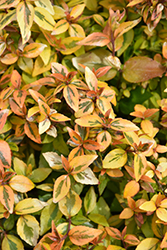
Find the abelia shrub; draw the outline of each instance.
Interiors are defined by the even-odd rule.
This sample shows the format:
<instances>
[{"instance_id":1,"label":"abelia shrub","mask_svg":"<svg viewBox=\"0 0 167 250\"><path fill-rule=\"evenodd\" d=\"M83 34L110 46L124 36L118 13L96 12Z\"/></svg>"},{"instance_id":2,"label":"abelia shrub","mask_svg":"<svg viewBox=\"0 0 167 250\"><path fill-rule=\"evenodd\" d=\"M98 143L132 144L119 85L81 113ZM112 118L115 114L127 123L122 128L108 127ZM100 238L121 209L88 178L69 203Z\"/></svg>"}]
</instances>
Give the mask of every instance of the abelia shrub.
<instances>
[{"instance_id":1,"label":"abelia shrub","mask_svg":"<svg viewBox=\"0 0 167 250\"><path fill-rule=\"evenodd\" d=\"M97 1L77 0L24 0L0 0L0 230L1 236L0 249L5 250L78 250L82 249L93 250L140 250L167 249L167 144L167 94L167 1L139 0Z\"/></svg>"}]
</instances>

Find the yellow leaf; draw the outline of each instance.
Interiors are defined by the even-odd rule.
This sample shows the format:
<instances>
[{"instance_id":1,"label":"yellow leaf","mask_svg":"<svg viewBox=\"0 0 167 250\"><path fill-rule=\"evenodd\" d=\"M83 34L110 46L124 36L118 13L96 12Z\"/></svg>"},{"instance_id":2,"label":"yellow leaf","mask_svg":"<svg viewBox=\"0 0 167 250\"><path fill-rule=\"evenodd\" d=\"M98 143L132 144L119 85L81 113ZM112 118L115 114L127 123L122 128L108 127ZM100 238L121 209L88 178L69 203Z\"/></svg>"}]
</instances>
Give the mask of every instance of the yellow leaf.
<instances>
[{"instance_id":1,"label":"yellow leaf","mask_svg":"<svg viewBox=\"0 0 167 250\"><path fill-rule=\"evenodd\" d=\"M140 181L139 180L143 174L147 166L147 161L144 155L140 154L135 154L134 161L134 172L136 181Z\"/></svg>"},{"instance_id":2,"label":"yellow leaf","mask_svg":"<svg viewBox=\"0 0 167 250\"><path fill-rule=\"evenodd\" d=\"M25 47L23 51L23 56L27 58L34 58L38 56L43 51L46 46L47 48L47 45L46 44L36 43L31 43Z\"/></svg>"},{"instance_id":3,"label":"yellow leaf","mask_svg":"<svg viewBox=\"0 0 167 250\"><path fill-rule=\"evenodd\" d=\"M55 26L51 34L52 35L57 35L63 33L67 31L69 27L69 22L68 24L67 20L63 19L59 21L58 21Z\"/></svg>"},{"instance_id":4,"label":"yellow leaf","mask_svg":"<svg viewBox=\"0 0 167 250\"><path fill-rule=\"evenodd\" d=\"M120 148L117 148L113 150L108 153L105 157L103 161L103 168L112 169L116 169L121 167L125 165L127 161L127 154L125 150L124 152L124 150Z\"/></svg>"},{"instance_id":5,"label":"yellow leaf","mask_svg":"<svg viewBox=\"0 0 167 250\"><path fill-rule=\"evenodd\" d=\"M140 189L140 187L139 183L134 180L131 180L131 181L127 183L124 189L124 198L127 198L128 196L132 197L138 193Z\"/></svg>"},{"instance_id":6,"label":"yellow leaf","mask_svg":"<svg viewBox=\"0 0 167 250\"><path fill-rule=\"evenodd\" d=\"M67 37L62 40L62 44L64 45L66 49L61 51L61 52L63 55L67 55L71 54L75 52L81 48L81 45L76 44L83 39L80 37Z\"/></svg>"},{"instance_id":7,"label":"yellow leaf","mask_svg":"<svg viewBox=\"0 0 167 250\"><path fill-rule=\"evenodd\" d=\"M77 6L73 7L70 13L70 17L73 19L75 19L79 17L83 12L85 7L85 4L78 4L80 5L75 5Z\"/></svg>"},{"instance_id":8,"label":"yellow leaf","mask_svg":"<svg viewBox=\"0 0 167 250\"><path fill-rule=\"evenodd\" d=\"M51 14L45 9L41 7L35 7L34 9L35 11L34 20L37 24L38 25L45 30L52 31L55 25L55 22Z\"/></svg>"},{"instance_id":9,"label":"yellow leaf","mask_svg":"<svg viewBox=\"0 0 167 250\"><path fill-rule=\"evenodd\" d=\"M70 189L67 195L61 200L60 200L58 204L59 204L59 208L60 210L65 216L70 217L71 217L77 214L81 208L82 204L82 201L78 194L71 189Z\"/></svg>"},{"instance_id":10,"label":"yellow leaf","mask_svg":"<svg viewBox=\"0 0 167 250\"><path fill-rule=\"evenodd\" d=\"M125 250L125 248L123 248L120 246L113 245L109 245L107 248L107 250Z\"/></svg>"},{"instance_id":11,"label":"yellow leaf","mask_svg":"<svg viewBox=\"0 0 167 250\"><path fill-rule=\"evenodd\" d=\"M9 65L13 64L18 60L18 56L16 54L12 53L9 53L7 54L3 57L0 59L3 64Z\"/></svg>"},{"instance_id":12,"label":"yellow leaf","mask_svg":"<svg viewBox=\"0 0 167 250\"><path fill-rule=\"evenodd\" d=\"M60 19L64 17L66 17L65 11L62 7L55 5L53 6L54 12L54 16L52 17L56 20Z\"/></svg>"},{"instance_id":13,"label":"yellow leaf","mask_svg":"<svg viewBox=\"0 0 167 250\"><path fill-rule=\"evenodd\" d=\"M159 208L156 210L156 214L159 219L165 222L167 222L167 210L164 208Z\"/></svg>"},{"instance_id":14,"label":"yellow leaf","mask_svg":"<svg viewBox=\"0 0 167 250\"><path fill-rule=\"evenodd\" d=\"M136 248L136 250L160 250L160 248L159 243L160 243L159 239L155 238L147 238L145 239L139 243L139 244Z\"/></svg>"},{"instance_id":15,"label":"yellow leaf","mask_svg":"<svg viewBox=\"0 0 167 250\"><path fill-rule=\"evenodd\" d=\"M149 201L144 202L142 205L141 204L139 208L144 211L152 212L156 210L156 208L155 203L151 200Z\"/></svg>"},{"instance_id":16,"label":"yellow leaf","mask_svg":"<svg viewBox=\"0 0 167 250\"><path fill-rule=\"evenodd\" d=\"M85 37L85 33L84 30L80 25L76 24L71 24L69 27L69 33L71 37L80 37L84 38Z\"/></svg>"},{"instance_id":17,"label":"yellow leaf","mask_svg":"<svg viewBox=\"0 0 167 250\"><path fill-rule=\"evenodd\" d=\"M17 191L18 192L24 193L29 191L33 189L35 186L34 184L30 179L23 175L17 175L13 177L12 177L9 182L9 184L12 188L13 189Z\"/></svg>"},{"instance_id":18,"label":"yellow leaf","mask_svg":"<svg viewBox=\"0 0 167 250\"><path fill-rule=\"evenodd\" d=\"M53 202L56 203L58 202L66 196L69 191L71 184L71 182L69 176L65 175L61 175L61 176L57 178L54 184L53 197Z\"/></svg>"},{"instance_id":19,"label":"yellow leaf","mask_svg":"<svg viewBox=\"0 0 167 250\"><path fill-rule=\"evenodd\" d=\"M41 7L48 11L51 15L54 15L54 9L52 4L50 0L37 0L39 1L35 1L35 4L37 7Z\"/></svg>"}]
</instances>

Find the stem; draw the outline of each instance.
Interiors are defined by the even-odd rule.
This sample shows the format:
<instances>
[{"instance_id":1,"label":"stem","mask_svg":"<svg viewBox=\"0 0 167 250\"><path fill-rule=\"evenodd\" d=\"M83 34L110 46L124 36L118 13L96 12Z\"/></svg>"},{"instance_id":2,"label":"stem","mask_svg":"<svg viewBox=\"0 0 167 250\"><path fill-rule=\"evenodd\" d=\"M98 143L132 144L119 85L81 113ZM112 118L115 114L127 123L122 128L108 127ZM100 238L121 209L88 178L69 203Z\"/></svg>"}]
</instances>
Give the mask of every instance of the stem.
<instances>
[{"instance_id":1,"label":"stem","mask_svg":"<svg viewBox=\"0 0 167 250\"><path fill-rule=\"evenodd\" d=\"M70 217L68 221L69 221L67 232L62 238L61 240L65 240L67 237L69 233L71 224L71 219Z\"/></svg>"}]
</instances>

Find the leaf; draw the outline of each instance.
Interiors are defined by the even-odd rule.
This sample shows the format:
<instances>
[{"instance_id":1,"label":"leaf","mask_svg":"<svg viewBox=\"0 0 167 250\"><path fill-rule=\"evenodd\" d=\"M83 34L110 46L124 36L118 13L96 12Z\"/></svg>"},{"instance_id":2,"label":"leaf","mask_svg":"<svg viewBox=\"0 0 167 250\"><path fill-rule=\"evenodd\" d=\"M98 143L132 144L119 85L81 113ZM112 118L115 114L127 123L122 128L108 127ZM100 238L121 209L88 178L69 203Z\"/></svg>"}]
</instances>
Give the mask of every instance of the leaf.
<instances>
[{"instance_id":1,"label":"leaf","mask_svg":"<svg viewBox=\"0 0 167 250\"><path fill-rule=\"evenodd\" d=\"M138 24L141 20L141 18L139 18L139 19L131 21L129 21L121 23L115 31L114 34L115 39L116 37L120 37L122 35L127 32Z\"/></svg>"},{"instance_id":2,"label":"leaf","mask_svg":"<svg viewBox=\"0 0 167 250\"><path fill-rule=\"evenodd\" d=\"M53 169L54 169L58 170L63 168L61 157L55 152L46 152L42 154L47 162L48 162L49 166Z\"/></svg>"},{"instance_id":3,"label":"leaf","mask_svg":"<svg viewBox=\"0 0 167 250\"><path fill-rule=\"evenodd\" d=\"M167 42L164 42L162 48L162 53L164 58L167 59Z\"/></svg>"},{"instance_id":4,"label":"leaf","mask_svg":"<svg viewBox=\"0 0 167 250\"><path fill-rule=\"evenodd\" d=\"M53 197L53 202L56 203L60 201L60 200L66 196L69 191L71 184L70 177L66 175L61 175L61 176L57 178L54 184Z\"/></svg>"},{"instance_id":5,"label":"leaf","mask_svg":"<svg viewBox=\"0 0 167 250\"><path fill-rule=\"evenodd\" d=\"M51 227L51 224L53 220L55 224L62 216L62 214L60 210L59 209L58 202L57 204L53 203L53 200L51 199L47 201L48 205L49 206L47 206L42 210L40 218L40 235L42 235L46 233Z\"/></svg>"},{"instance_id":6,"label":"leaf","mask_svg":"<svg viewBox=\"0 0 167 250\"><path fill-rule=\"evenodd\" d=\"M43 168L45 167L41 168L42 167L35 169L28 175L28 177L33 183L37 183L41 182L47 178L50 174L52 171L52 169L48 168Z\"/></svg>"},{"instance_id":7,"label":"leaf","mask_svg":"<svg viewBox=\"0 0 167 250\"><path fill-rule=\"evenodd\" d=\"M34 20L38 26L44 29L45 30L52 31L55 25L55 22L51 14L45 9L41 7L35 7L34 10L35 11L34 16Z\"/></svg>"},{"instance_id":8,"label":"leaf","mask_svg":"<svg viewBox=\"0 0 167 250\"><path fill-rule=\"evenodd\" d=\"M79 99L79 95L77 90L75 86L71 84L70 83L67 87L66 85L63 91L63 94L66 101L69 106L76 112L78 111Z\"/></svg>"},{"instance_id":9,"label":"leaf","mask_svg":"<svg viewBox=\"0 0 167 250\"><path fill-rule=\"evenodd\" d=\"M24 250L24 246L21 240L17 237L13 235L7 234L6 234L2 241L2 250Z\"/></svg>"},{"instance_id":10,"label":"leaf","mask_svg":"<svg viewBox=\"0 0 167 250\"><path fill-rule=\"evenodd\" d=\"M23 175L17 175L13 177L12 177L9 182L9 184L12 188L13 189L17 191L18 192L25 193L33 189L35 186L34 184L30 179Z\"/></svg>"},{"instance_id":11,"label":"leaf","mask_svg":"<svg viewBox=\"0 0 167 250\"><path fill-rule=\"evenodd\" d=\"M75 120L76 123L81 126L86 127L102 127L102 123L103 123L100 117L96 114L92 115L87 115Z\"/></svg>"},{"instance_id":12,"label":"leaf","mask_svg":"<svg viewBox=\"0 0 167 250\"><path fill-rule=\"evenodd\" d=\"M127 6L127 7L131 7L144 1L142 0L132 0Z\"/></svg>"},{"instance_id":13,"label":"leaf","mask_svg":"<svg viewBox=\"0 0 167 250\"><path fill-rule=\"evenodd\" d=\"M85 45L98 46L102 47L110 43L110 40L108 36L103 33L97 32L95 32L89 35L81 41L77 43L80 45Z\"/></svg>"},{"instance_id":14,"label":"leaf","mask_svg":"<svg viewBox=\"0 0 167 250\"><path fill-rule=\"evenodd\" d=\"M60 6L55 5L53 6L54 12L54 17L53 15L54 19L55 20L61 19L65 17L66 17L65 10Z\"/></svg>"},{"instance_id":15,"label":"leaf","mask_svg":"<svg viewBox=\"0 0 167 250\"><path fill-rule=\"evenodd\" d=\"M127 154L125 150L124 152L124 150L120 148L117 148L113 150L108 153L105 157L103 161L103 168L110 169L116 169L121 167L125 165L127 161Z\"/></svg>"},{"instance_id":16,"label":"leaf","mask_svg":"<svg viewBox=\"0 0 167 250\"><path fill-rule=\"evenodd\" d=\"M93 240L95 238L101 234L102 232L101 230L88 227L84 226L76 226L70 230L69 233L69 237L72 243L78 246L81 246L87 244Z\"/></svg>"},{"instance_id":17,"label":"leaf","mask_svg":"<svg viewBox=\"0 0 167 250\"><path fill-rule=\"evenodd\" d=\"M156 213L157 217L161 220L165 222L167 222L167 210L164 208L159 207L158 209L157 207Z\"/></svg>"},{"instance_id":18,"label":"leaf","mask_svg":"<svg viewBox=\"0 0 167 250\"><path fill-rule=\"evenodd\" d=\"M77 112L75 113L75 117L79 117L79 118L83 116L85 116L91 114L94 110L94 104L92 100L88 98L83 98L85 99L81 99L79 103L79 107Z\"/></svg>"},{"instance_id":19,"label":"leaf","mask_svg":"<svg viewBox=\"0 0 167 250\"><path fill-rule=\"evenodd\" d=\"M149 201L144 202L142 205L141 204L139 208L144 211L152 212L156 210L155 202L151 200Z\"/></svg>"},{"instance_id":20,"label":"leaf","mask_svg":"<svg viewBox=\"0 0 167 250\"><path fill-rule=\"evenodd\" d=\"M112 140L112 138L109 132L107 131L100 131L102 132L98 133L97 138L97 142L101 145L101 149L100 147L99 151L102 152L111 144Z\"/></svg>"},{"instance_id":21,"label":"leaf","mask_svg":"<svg viewBox=\"0 0 167 250\"><path fill-rule=\"evenodd\" d=\"M125 63L123 69L123 76L126 81L133 83L143 82L156 77L161 77L164 72L165 72L165 68L158 62L150 58L142 56L136 56L131 58L126 62Z\"/></svg>"},{"instance_id":22,"label":"leaf","mask_svg":"<svg viewBox=\"0 0 167 250\"><path fill-rule=\"evenodd\" d=\"M3 64L9 65L13 64L18 60L18 56L14 53L10 53L6 54L4 57L0 57L2 58L0 59Z\"/></svg>"},{"instance_id":23,"label":"leaf","mask_svg":"<svg viewBox=\"0 0 167 250\"><path fill-rule=\"evenodd\" d=\"M89 165L93 163L93 162L97 157L97 155L81 155L83 156L78 156L71 160L69 164L72 171L72 174L80 173L82 171L86 169Z\"/></svg>"},{"instance_id":24,"label":"leaf","mask_svg":"<svg viewBox=\"0 0 167 250\"><path fill-rule=\"evenodd\" d=\"M161 243L160 247L162 248L166 248L167 246L167 232L166 232Z\"/></svg>"},{"instance_id":25,"label":"leaf","mask_svg":"<svg viewBox=\"0 0 167 250\"><path fill-rule=\"evenodd\" d=\"M4 109L0 111L0 130L3 128L7 120L8 112L9 114L9 109Z\"/></svg>"},{"instance_id":26,"label":"leaf","mask_svg":"<svg viewBox=\"0 0 167 250\"><path fill-rule=\"evenodd\" d=\"M34 123L32 123L26 122L24 126L25 133L31 140L35 141L35 142L40 144L41 142L41 140L37 125Z\"/></svg>"},{"instance_id":27,"label":"leaf","mask_svg":"<svg viewBox=\"0 0 167 250\"><path fill-rule=\"evenodd\" d=\"M81 45L77 43L83 39L80 37L67 37L62 40L62 44L66 49L61 51L62 54L65 55L69 55L75 52L81 48Z\"/></svg>"},{"instance_id":28,"label":"leaf","mask_svg":"<svg viewBox=\"0 0 167 250\"><path fill-rule=\"evenodd\" d=\"M33 70L33 60L30 58L23 57L19 57L18 61L17 62L18 65L20 69L27 73L31 75Z\"/></svg>"},{"instance_id":29,"label":"leaf","mask_svg":"<svg viewBox=\"0 0 167 250\"><path fill-rule=\"evenodd\" d=\"M97 91L98 80L97 79L94 73L87 67L85 69L85 77L86 83L87 83L90 90Z\"/></svg>"},{"instance_id":30,"label":"leaf","mask_svg":"<svg viewBox=\"0 0 167 250\"><path fill-rule=\"evenodd\" d=\"M109 245L107 248L107 250L125 250L125 248L123 248L120 246L113 245Z\"/></svg>"},{"instance_id":31,"label":"leaf","mask_svg":"<svg viewBox=\"0 0 167 250\"><path fill-rule=\"evenodd\" d=\"M11 164L11 151L9 145L6 141L0 140L0 169L2 170L4 168L10 168Z\"/></svg>"},{"instance_id":32,"label":"leaf","mask_svg":"<svg viewBox=\"0 0 167 250\"><path fill-rule=\"evenodd\" d=\"M78 174L73 174L74 179L78 182L83 184L90 185L95 185L99 184L99 180L96 177L94 173L91 169L92 168L87 167L86 169L81 172L77 173Z\"/></svg>"},{"instance_id":33,"label":"leaf","mask_svg":"<svg viewBox=\"0 0 167 250\"><path fill-rule=\"evenodd\" d=\"M13 94L13 97L16 102L20 107L20 108L24 108L23 107L27 94L28 93L24 90L15 90Z\"/></svg>"},{"instance_id":34,"label":"leaf","mask_svg":"<svg viewBox=\"0 0 167 250\"><path fill-rule=\"evenodd\" d=\"M69 35L72 37L79 37L84 38L85 37L85 33L83 28L79 25L74 23L75 24L71 24L69 27L69 31L68 29L69 33Z\"/></svg>"},{"instance_id":35,"label":"leaf","mask_svg":"<svg viewBox=\"0 0 167 250\"><path fill-rule=\"evenodd\" d=\"M7 185L2 185L4 186L0 186L0 201L2 204L9 212L10 213L12 214L13 213L14 199L14 193L12 189Z\"/></svg>"},{"instance_id":36,"label":"leaf","mask_svg":"<svg viewBox=\"0 0 167 250\"><path fill-rule=\"evenodd\" d=\"M19 215L22 215L34 213L41 210L42 209L46 206L47 206L47 203L39 200L40 199L32 198L25 198L25 199L18 202L15 207L15 213Z\"/></svg>"},{"instance_id":37,"label":"leaf","mask_svg":"<svg viewBox=\"0 0 167 250\"><path fill-rule=\"evenodd\" d=\"M45 9L52 15L54 15L54 8L51 3L50 0L38 0L40 1L35 1L35 5L38 7L41 7Z\"/></svg>"},{"instance_id":38,"label":"leaf","mask_svg":"<svg viewBox=\"0 0 167 250\"><path fill-rule=\"evenodd\" d=\"M2 30L2 29L13 21L16 20L16 9L12 9L14 10L11 10L7 13L4 15L5 16L1 18L0 23L0 30ZM2 3L0 3L0 8L1 10Z\"/></svg>"},{"instance_id":39,"label":"leaf","mask_svg":"<svg viewBox=\"0 0 167 250\"><path fill-rule=\"evenodd\" d=\"M140 187L139 183L134 180L132 180L126 184L124 190L124 198L127 198L128 196L132 197L138 193L140 189Z\"/></svg>"},{"instance_id":40,"label":"leaf","mask_svg":"<svg viewBox=\"0 0 167 250\"><path fill-rule=\"evenodd\" d=\"M111 227L106 227L106 230L109 235L115 239L120 240L122 239L122 236L120 232L117 228Z\"/></svg>"},{"instance_id":41,"label":"leaf","mask_svg":"<svg viewBox=\"0 0 167 250\"><path fill-rule=\"evenodd\" d=\"M130 208L124 208L124 210L120 213L119 218L122 219L127 219L131 218L134 214L133 210Z\"/></svg>"},{"instance_id":42,"label":"leaf","mask_svg":"<svg viewBox=\"0 0 167 250\"><path fill-rule=\"evenodd\" d=\"M39 133L40 135L44 133L49 129L51 125L51 121L47 118L46 119L40 122L39 123Z\"/></svg>"},{"instance_id":43,"label":"leaf","mask_svg":"<svg viewBox=\"0 0 167 250\"><path fill-rule=\"evenodd\" d=\"M94 190L94 188L92 185L86 194L84 198L84 208L86 212L86 214L90 214L88 213L92 212L96 205L96 194Z\"/></svg>"},{"instance_id":44,"label":"leaf","mask_svg":"<svg viewBox=\"0 0 167 250\"><path fill-rule=\"evenodd\" d=\"M17 232L20 237L27 243L32 246L34 246L38 243L37 242L39 235L39 224L35 217L31 215L24 215L20 217L19 218L17 222Z\"/></svg>"},{"instance_id":45,"label":"leaf","mask_svg":"<svg viewBox=\"0 0 167 250\"><path fill-rule=\"evenodd\" d=\"M115 118L110 124L112 129L124 132L133 131L138 131L139 129L135 124L128 120L120 118Z\"/></svg>"},{"instance_id":46,"label":"leaf","mask_svg":"<svg viewBox=\"0 0 167 250\"><path fill-rule=\"evenodd\" d=\"M47 45L45 44L35 43L31 43L25 47L23 51L22 55L27 58L34 58L38 56L44 49Z\"/></svg>"},{"instance_id":47,"label":"leaf","mask_svg":"<svg viewBox=\"0 0 167 250\"><path fill-rule=\"evenodd\" d=\"M51 34L52 35L57 35L63 33L67 31L69 27L69 22L68 24L67 20L63 19L61 20L59 20L56 24Z\"/></svg>"},{"instance_id":48,"label":"leaf","mask_svg":"<svg viewBox=\"0 0 167 250\"><path fill-rule=\"evenodd\" d=\"M50 115L50 119L55 122L61 122L70 121L71 119L64 115L59 113L54 113Z\"/></svg>"},{"instance_id":49,"label":"leaf","mask_svg":"<svg viewBox=\"0 0 167 250\"><path fill-rule=\"evenodd\" d=\"M136 133L132 131L133 132L125 132L123 133L129 145L134 146L132 145L137 144L138 146L139 142L139 138Z\"/></svg>"},{"instance_id":50,"label":"leaf","mask_svg":"<svg viewBox=\"0 0 167 250\"><path fill-rule=\"evenodd\" d=\"M21 33L22 39L22 44L25 44L29 39L31 35L31 27L33 23L34 14L34 10L33 6L29 3L25 2L20 2L17 7L17 19Z\"/></svg>"},{"instance_id":51,"label":"leaf","mask_svg":"<svg viewBox=\"0 0 167 250\"><path fill-rule=\"evenodd\" d=\"M89 219L99 225L106 226L104 227L108 226L109 226L109 225L105 216L100 214L96 214L92 213L93 214L89 214L88 217Z\"/></svg>"},{"instance_id":52,"label":"leaf","mask_svg":"<svg viewBox=\"0 0 167 250\"><path fill-rule=\"evenodd\" d=\"M59 204L59 208L62 213L69 218L70 218L76 215L80 210L82 206L82 201L78 194L74 191L71 189L70 189L67 195L61 200L60 200L58 204Z\"/></svg>"},{"instance_id":53,"label":"leaf","mask_svg":"<svg viewBox=\"0 0 167 250\"><path fill-rule=\"evenodd\" d=\"M141 154L135 154L134 161L134 172L136 181L140 181L139 180L144 173L145 170L147 166L147 162L145 156Z\"/></svg>"},{"instance_id":54,"label":"leaf","mask_svg":"<svg viewBox=\"0 0 167 250\"><path fill-rule=\"evenodd\" d=\"M77 18L81 16L79 15L82 15L83 12L85 7L85 4L79 4L74 7L72 9L70 13L70 16L72 20Z\"/></svg>"},{"instance_id":55,"label":"leaf","mask_svg":"<svg viewBox=\"0 0 167 250\"><path fill-rule=\"evenodd\" d=\"M143 240L142 240L136 248L136 250L144 250L142 249L149 250L160 250L160 248L159 243L160 243L159 239L155 238L147 238Z\"/></svg>"}]
</instances>

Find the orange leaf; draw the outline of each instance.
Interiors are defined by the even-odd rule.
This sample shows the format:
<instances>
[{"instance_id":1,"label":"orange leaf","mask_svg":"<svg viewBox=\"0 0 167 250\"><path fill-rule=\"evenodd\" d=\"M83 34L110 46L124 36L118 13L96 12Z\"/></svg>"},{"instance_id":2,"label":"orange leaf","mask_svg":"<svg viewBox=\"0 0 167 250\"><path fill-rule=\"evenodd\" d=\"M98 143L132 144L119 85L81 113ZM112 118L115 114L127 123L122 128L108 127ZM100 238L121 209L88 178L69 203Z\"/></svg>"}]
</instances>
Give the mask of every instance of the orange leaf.
<instances>
[{"instance_id":1,"label":"orange leaf","mask_svg":"<svg viewBox=\"0 0 167 250\"><path fill-rule=\"evenodd\" d=\"M89 243L90 242L95 238L101 234L102 232L102 230L100 230L84 226L76 226L74 227L70 230L69 235L68 233L70 239L72 243L78 246L82 246Z\"/></svg>"},{"instance_id":2,"label":"orange leaf","mask_svg":"<svg viewBox=\"0 0 167 250\"><path fill-rule=\"evenodd\" d=\"M11 77L11 81L12 85L16 88L20 88L21 84L21 76L18 72L17 70L13 70Z\"/></svg>"},{"instance_id":3,"label":"orange leaf","mask_svg":"<svg viewBox=\"0 0 167 250\"><path fill-rule=\"evenodd\" d=\"M135 124L128 120L120 118L117 118L113 120L110 124L112 129L119 131L127 132L130 131L138 131L139 129Z\"/></svg>"},{"instance_id":4,"label":"orange leaf","mask_svg":"<svg viewBox=\"0 0 167 250\"><path fill-rule=\"evenodd\" d=\"M9 111L9 109L3 109L5 110L1 110L0 113L0 130L3 128L6 122Z\"/></svg>"},{"instance_id":5,"label":"orange leaf","mask_svg":"<svg viewBox=\"0 0 167 250\"><path fill-rule=\"evenodd\" d=\"M22 55L26 57L27 58L34 58L38 56L43 51L46 46L47 48L47 45L39 43L32 43L28 45L24 48Z\"/></svg>"},{"instance_id":6,"label":"orange leaf","mask_svg":"<svg viewBox=\"0 0 167 250\"><path fill-rule=\"evenodd\" d=\"M164 42L163 44L162 51L163 57L167 59L167 42Z\"/></svg>"},{"instance_id":7,"label":"orange leaf","mask_svg":"<svg viewBox=\"0 0 167 250\"><path fill-rule=\"evenodd\" d=\"M100 145L101 144L100 152L102 152L111 144L112 138L109 132L107 131L103 131L99 133L97 137L97 141Z\"/></svg>"},{"instance_id":8,"label":"orange leaf","mask_svg":"<svg viewBox=\"0 0 167 250\"><path fill-rule=\"evenodd\" d=\"M126 208L120 213L119 218L122 219L127 219L131 218L134 214L133 210L130 208Z\"/></svg>"},{"instance_id":9,"label":"orange leaf","mask_svg":"<svg viewBox=\"0 0 167 250\"><path fill-rule=\"evenodd\" d=\"M130 245L138 245L140 242L138 238L134 235L129 235L131 234L127 235L129 234L125 235L124 240L124 242L128 243Z\"/></svg>"},{"instance_id":10,"label":"orange leaf","mask_svg":"<svg viewBox=\"0 0 167 250\"><path fill-rule=\"evenodd\" d=\"M0 140L0 169L5 168L10 168L11 164L11 151L9 146L7 142L2 140Z\"/></svg>"},{"instance_id":11,"label":"orange leaf","mask_svg":"<svg viewBox=\"0 0 167 250\"><path fill-rule=\"evenodd\" d=\"M124 190L124 198L127 198L128 196L132 197L138 193L140 189L140 187L139 183L134 180L133 180L129 182L128 182L125 187Z\"/></svg>"},{"instance_id":12,"label":"orange leaf","mask_svg":"<svg viewBox=\"0 0 167 250\"><path fill-rule=\"evenodd\" d=\"M28 93L24 90L15 90L13 94L13 97L14 99L20 107L20 108L24 108L23 107L27 94Z\"/></svg>"},{"instance_id":13,"label":"orange leaf","mask_svg":"<svg viewBox=\"0 0 167 250\"><path fill-rule=\"evenodd\" d=\"M9 53L7 54L3 57L0 59L3 64L9 65L13 64L18 60L18 56L14 53Z\"/></svg>"},{"instance_id":14,"label":"orange leaf","mask_svg":"<svg viewBox=\"0 0 167 250\"><path fill-rule=\"evenodd\" d=\"M78 156L71 160L69 164L70 164L71 169L73 169L72 174L76 174L81 172L85 170L90 164L92 164L94 160L99 156L96 155L80 155L82 156Z\"/></svg>"},{"instance_id":15,"label":"orange leaf","mask_svg":"<svg viewBox=\"0 0 167 250\"><path fill-rule=\"evenodd\" d=\"M121 232L116 228L112 227L106 227L106 230L109 235L115 239L121 240L122 238Z\"/></svg>"},{"instance_id":16,"label":"orange leaf","mask_svg":"<svg viewBox=\"0 0 167 250\"><path fill-rule=\"evenodd\" d=\"M34 123L32 123L26 122L24 126L25 133L29 138L37 143L41 143L41 139L39 133L37 125Z\"/></svg>"},{"instance_id":17,"label":"orange leaf","mask_svg":"<svg viewBox=\"0 0 167 250\"><path fill-rule=\"evenodd\" d=\"M163 248L167 248L167 232L166 232L161 243L160 247Z\"/></svg>"},{"instance_id":18,"label":"orange leaf","mask_svg":"<svg viewBox=\"0 0 167 250\"><path fill-rule=\"evenodd\" d=\"M10 212L8 213L13 213L14 199L14 193L12 189L7 185L2 185L4 186L0 186L0 201L5 208Z\"/></svg>"},{"instance_id":19,"label":"orange leaf","mask_svg":"<svg viewBox=\"0 0 167 250\"><path fill-rule=\"evenodd\" d=\"M98 32L95 32L89 35L81 41L80 41L76 44L81 45L85 45L98 46L102 47L110 43L110 40L108 36L102 33Z\"/></svg>"},{"instance_id":20,"label":"orange leaf","mask_svg":"<svg viewBox=\"0 0 167 250\"><path fill-rule=\"evenodd\" d=\"M81 126L86 127L102 127L102 123L103 123L100 117L96 114L92 115L87 115L75 120L76 123Z\"/></svg>"}]
</instances>

